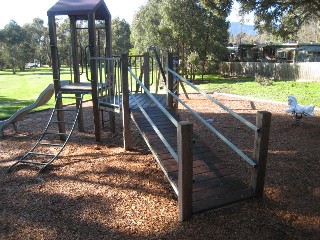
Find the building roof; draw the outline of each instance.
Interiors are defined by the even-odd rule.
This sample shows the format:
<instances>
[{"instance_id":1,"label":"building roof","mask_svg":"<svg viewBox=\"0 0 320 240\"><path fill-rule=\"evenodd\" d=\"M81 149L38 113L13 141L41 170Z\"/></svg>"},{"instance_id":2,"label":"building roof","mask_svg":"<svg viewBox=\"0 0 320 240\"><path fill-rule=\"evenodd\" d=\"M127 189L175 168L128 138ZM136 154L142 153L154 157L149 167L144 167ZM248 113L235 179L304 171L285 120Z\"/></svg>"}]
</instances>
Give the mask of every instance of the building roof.
<instances>
[{"instance_id":1,"label":"building roof","mask_svg":"<svg viewBox=\"0 0 320 240\"><path fill-rule=\"evenodd\" d=\"M320 45L301 45L303 46L299 46L297 49L296 47L296 51L300 51L313 52L320 52Z\"/></svg>"},{"instance_id":2,"label":"building roof","mask_svg":"<svg viewBox=\"0 0 320 240\"><path fill-rule=\"evenodd\" d=\"M79 20L87 20L88 18L88 14L96 13L95 14L95 19L98 20L103 20L107 18L107 17L111 17L110 13L104 1L105 0L60 0L48 10L47 13L48 16L63 15L74 16Z\"/></svg>"}]
</instances>

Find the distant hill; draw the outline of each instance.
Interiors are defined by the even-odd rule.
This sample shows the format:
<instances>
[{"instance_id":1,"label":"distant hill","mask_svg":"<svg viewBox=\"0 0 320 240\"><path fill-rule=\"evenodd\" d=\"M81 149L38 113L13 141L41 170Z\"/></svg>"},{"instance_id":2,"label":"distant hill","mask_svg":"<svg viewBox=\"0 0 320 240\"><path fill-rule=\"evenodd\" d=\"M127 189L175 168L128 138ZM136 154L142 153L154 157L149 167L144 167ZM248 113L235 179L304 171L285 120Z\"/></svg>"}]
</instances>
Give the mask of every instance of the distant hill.
<instances>
[{"instance_id":1,"label":"distant hill","mask_svg":"<svg viewBox=\"0 0 320 240\"><path fill-rule=\"evenodd\" d=\"M252 25L248 25L244 24L241 26L242 25L238 22L231 22L230 24L229 33L234 36L238 35L239 33L243 32L249 35L257 35L257 33L254 29L254 26Z\"/></svg>"}]
</instances>

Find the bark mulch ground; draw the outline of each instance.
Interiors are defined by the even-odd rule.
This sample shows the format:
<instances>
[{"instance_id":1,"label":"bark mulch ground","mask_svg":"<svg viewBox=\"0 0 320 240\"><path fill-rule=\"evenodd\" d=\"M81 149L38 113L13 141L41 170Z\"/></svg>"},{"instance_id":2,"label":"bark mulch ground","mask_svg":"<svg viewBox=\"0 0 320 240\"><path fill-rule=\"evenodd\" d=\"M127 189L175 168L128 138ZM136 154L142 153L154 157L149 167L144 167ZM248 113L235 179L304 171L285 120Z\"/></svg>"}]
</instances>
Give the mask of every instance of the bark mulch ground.
<instances>
[{"instance_id":1,"label":"bark mulch ground","mask_svg":"<svg viewBox=\"0 0 320 240\"><path fill-rule=\"evenodd\" d=\"M183 223L178 222L177 198L135 127L132 131L133 147L131 151L125 152L122 147L121 115L117 115L117 126L116 133L111 133L107 128L103 130L101 143L96 143L94 137L90 103L84 104L85 132L75 132L66 148L58 159L43 174L37 175L38 168L24 165L18 166L9 175L5 170L33 145L46 125L50 112L46 111L29 114L19 125L17 134L10 128L5 129L5 137L0 140L0 239L183 239L320 239L320 183L319 179L320 167L320 122L319 111L314 118L303 118L301 126L293 126L294 120L290 114L284 112L286 106L267 102L253 101L220 95L214 95L219 100L254 123L257 110L266 110L272 112L272 121L264 199L260 201L250 199L219 210L202 213ZM195 108L206 119L233 141L244 151L251 155L253 144L253 133L243 125L236 122L222 110L210 104L199 95L192 94L187 102ZM239 168L239 174L247 175L247 167L218 141L216 137L210 135L198 124L194 124L194 131L205 139L219 156ZM191 115L181 109L181 118L192 120Z\"/></svg>"}]
</instances>

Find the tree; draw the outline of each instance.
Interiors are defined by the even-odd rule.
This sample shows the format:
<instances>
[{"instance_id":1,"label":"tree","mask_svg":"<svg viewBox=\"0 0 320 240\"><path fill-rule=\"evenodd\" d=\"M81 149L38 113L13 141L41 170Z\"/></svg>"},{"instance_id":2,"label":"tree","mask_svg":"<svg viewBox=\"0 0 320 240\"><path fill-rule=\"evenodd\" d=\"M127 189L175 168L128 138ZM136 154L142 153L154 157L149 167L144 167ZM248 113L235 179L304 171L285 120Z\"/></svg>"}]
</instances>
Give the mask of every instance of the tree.
<instances>
[{"instance_id":1,"label":"tree","mask_svg":"<svg viewBox=\"0 0 320 240\"><path fill-rule=\"evenodd\" d=\"M242 11L245 12L253 11L255 15L255 26L259 29L263 31L270 32L283 38L287 38L294 35L300 29L302 24L310 21L315 17L319 19L320 17L320 4L319 0L298 0L278 1L260 0L262 1L248 0L242 0L238 1L242 4Z\"/></svg>"},{"instance_id":2,"label":"tree","mask_svg":"<svg viewBox=\"0 0 320 240\"><path fill-rule=\"evenodd\" d=\"M219 54L221 53L221 49L225 49L228 41L228 25L225 18L221 15L208 11L199 1L189 0L161 0L163 1L150 0L145 6L141 8L134 18L132 30L135 49L140 49L144 51L148 45L154 45L163 50L171 50L177 52L181 60L180 67L184 73L187 65L187 56L193 53L199 57L202 64L202 71L209 55L214 55L215 59L219 59Z\"/></svg>"},{"instance_id":3,"label":"tree","mask_svg":"<svg viewBox=\"0 0 320 240\"><path fill-rule=\"evenodd\" d=\"M70 21L69 18L65 18L64 20L57 25L57 31L58 41L57 41L59 57L60 64L63 64L68 65L72 63L70 63L71 49L70 45L71 41L70 25Z\"/></svg>"},{"instance_id":4,"label":"tree","mask_svg":"<svg viewBox=\"0 0 320 240\"><path fill-rule=\"evenodd\" d=\"M20 69L24 69L25 63L29 61L30 56L34 56L34 49L30 45L28 41L27 32L24 28L20 27L15 21L11 20L4 28L1 32L1 38L4 45L5 55L13 70L13 74L15 74L17 65Z\"/></svg>"},{"instance_id":5,"label":"tree","mask_svg":"<svg viewBox=\"0 0 320 240\"><path fill-rule=\"evenodd\" d=\"M320 4L319 0L288 0L284 1L256 0L235 0L240 3L242 13L254 12L255 16L255 26L258 30L268 32L286 39L297 33L301 27L303 23L307 23L315 19L320 19ZM232 4L232 0L225 0L221 1L213 0L200 0L208 9L221 11L221 14L229 14Z\"/></svg>"},{"instance_id":6,"label":"tree","mask_svg":"<svg viewBox=\"0 0 320 240\"><path fill-rule=\"evenodd\" d=\"M50 52L49 46L49 42L48 29L44 26L44 22L43 20L39 18L35 18L31 24L25 24L24 27L26 30L28 35L28 39L30 42L30 44L35 51L35 57L34 55L33 58L37 58L43 65L43 62L48 62L49 58L48 59L48 55Z\"/></svg>"},{"instance_id":7,"label":"tree","mask_svg":"<svg viewBox=\"0 0 320 240\"><path fill-rule=\"evenodd\" d=\"M5 45L1 39L2 39L1 32L0 33L0 70L1 70L5 69L8 64L7 61L6 53L5 49Z\"/></svg>"},{"instance_id":8,"label":"tree","mask_svg":"<svg viewBox=\"0 0 320 240\"><path fill-rule=\"evenodd\" d=\"M314 19L312 20L311 20L307 23L302 24L301 28L300 29L297 33L295 39L300 42L308 42L312 41L319 42L320 40L320 20Z\"/></svg>"},{"instance_id":9,"label":"tree","mask_svg":"<svg viewBox=\"0 0 320 240\"><path fill-rule=\"evenodd\" d=\"M170 39L172 35L170 29L165 26L161 24L163 17L160 12L160 9L163 4L164 0L149 0L146 5L142 6L138 12L134 16L131 28L132 32L132 42L134 46L136 53L141 53L145 52L148 46L154 45L161 49L165 50L171 46L166 44L166 39Z\"/></svg>"},{"instance_id":10,"label":"tree","mask_svg":"<svg viewBox=\"0 0 320 240\"><path fill-rule=\"evenodd\" d=\"M124 19L120 20L119 18L116 18L112 20L112 46L113 54L116 55L120 55L123 53L127 53L132 47L132 45L130 41L130 36L131 32L130 30L130 26Z\"/></svg>"}]
</instances>

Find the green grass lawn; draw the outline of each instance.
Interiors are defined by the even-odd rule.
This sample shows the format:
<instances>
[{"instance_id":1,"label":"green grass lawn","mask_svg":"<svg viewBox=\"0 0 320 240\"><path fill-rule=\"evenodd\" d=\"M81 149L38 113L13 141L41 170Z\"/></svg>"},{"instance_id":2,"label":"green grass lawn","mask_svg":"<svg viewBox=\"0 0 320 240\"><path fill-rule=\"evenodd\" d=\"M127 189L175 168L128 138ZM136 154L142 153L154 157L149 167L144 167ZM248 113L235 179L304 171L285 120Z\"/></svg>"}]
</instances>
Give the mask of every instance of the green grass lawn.
<instances>
[{"instance_id":1,"label":"green grass lawn","mask_svg":"<svg viewBox=\"0 0 320 240\"><path fill-rule=\"evenodd\" d=\"M15 74L12 74L12 70L0 71L0 119L6 118L10 116L18 110L31 104L37 99L39 95L49 84L53 83L52 69L43 67L44 68L36 68L28 69L24 71L19 71ZM61 79L70 79L70 74L68 68L61 68ZM45 105L38 108L35 110L39 110L51 108L54 106L55 100L53 96L50 101Z\"/></svg>"},{"instance_id":2,"label":"green grass lawn","mask_svg":"<svg viewBox=\"0 0 320 240\"><path fill-rule=\"evenodd\" d=\"M320 107L320 83L311 82L307 83L290 81L275 81L269 86L262 86L253 79L255 78L246 78L242 77L236 78L224 78L218 75L206 75L203 81L198 78L196 82L197 87L209 93L216 92L220 92L236 94L269 100L287 102L287 96L292 95L296 96L300 104L307 105L312 103L316 105L316 107ZM0 71L0 118L6 118L10 116L19 109L27 106L34 102L42 91L50 84L52 83L52 72L51 68L39 68L35 69L29 69L25 71L18 71L17 74L12 74L12 70ZM61 73L61 79L70 79L69 68L62 68ZM54 97L45 105L35 110L50 108L54 106ZM190 87L186 87L188 92L195 92ZM85 99L89 99L88 95Z\"/></svg>"},{"instance_id":3,"label":"green grass lawn","mask_svg":"<svg viewBox=\"0 0 320 240\"><path fill-rule=\"evenodd\" d=\"M284 81L273 81L271 86L263 86L256 82L254 78L241 77L237 78L224 78L220 76L216 75L206 75L203 82L200 78L196 79L196 86L202 90L206 92L219 92L235 94L257 98L268 100L278 101L283 102L287 102L288 95L294 95L298 99L298 103L304 105L308 105L312 103L316 105L316 107L320 107L320 83L316 82L306 82ZM192 90L188 87L188 91Z\"/></svg>"}]
</instances>

